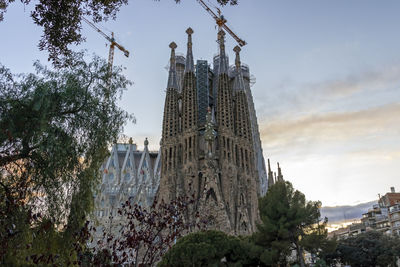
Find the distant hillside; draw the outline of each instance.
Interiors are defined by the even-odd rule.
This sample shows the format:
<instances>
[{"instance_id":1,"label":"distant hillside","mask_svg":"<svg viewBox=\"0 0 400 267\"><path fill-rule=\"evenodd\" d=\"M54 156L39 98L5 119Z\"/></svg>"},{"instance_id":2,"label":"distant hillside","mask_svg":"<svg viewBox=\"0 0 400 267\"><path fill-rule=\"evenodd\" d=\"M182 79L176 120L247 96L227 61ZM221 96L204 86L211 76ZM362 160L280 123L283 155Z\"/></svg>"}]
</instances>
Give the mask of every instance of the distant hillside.
<instances>
[{"instance_id":1,"label":"distant hillside","mask_svg":"<svg viewBox=\"0 0 400 267\"><path fill-rule=\"evenodd\" d=\"M359 219L361 218L363 213L367 212L374 204L377 204L377 201L371 201L369 202L363 203L356 205L352 206L348 205L344 206L322 207L321 210L321 216L322 218L327 217L329 221L330 224L337 222L346 221L355 219Z\"/></svg>"}]
</instances>

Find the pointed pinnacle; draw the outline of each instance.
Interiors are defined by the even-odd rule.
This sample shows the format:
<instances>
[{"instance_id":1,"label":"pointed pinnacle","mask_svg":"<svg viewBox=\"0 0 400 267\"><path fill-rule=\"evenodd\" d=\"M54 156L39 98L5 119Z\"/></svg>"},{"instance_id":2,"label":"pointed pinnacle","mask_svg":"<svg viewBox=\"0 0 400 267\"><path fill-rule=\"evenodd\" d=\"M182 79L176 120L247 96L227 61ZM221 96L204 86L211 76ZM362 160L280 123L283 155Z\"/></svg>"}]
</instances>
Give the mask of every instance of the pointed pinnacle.
<instances>
[{"instance_id":1,"label":"pointed pinnacle","mask_svg":"<svg viewBox=\"0 0 400 267\"><path fill-rule=\"evenodd\" d=\"M189 35L193 34L193 30L190 26L186 31L187 34Z\"/></svg>"},{"instance_id":2,"label":"pointed pinnacle","mask_svg":"<svg viewBox=\"0 0 400 267\"><path fill-rule=\"evenodd\" d=\"M174 50L175 48L176 50L177 46L175 42L171 42L169 45L170 48Z\"/></svg>"},{"instance_id":3,"label":"pointed pinnacle","mask_svg":"<svg viewBox=\"0 0 400 267\"><path fill-rule=\"evenodd\" d=\"M225 47L224 40L225 32L222 30L221 29L218 33L218 37L219 49L220 49L219 54L220 58L219 59L219 74L225 73L226 75L227 73L227 65L225 53Z\"/></svg>"},{"instance_id":4,"label":"pointed pinnacle","mask_svg":"<svg viewBox=\"0 0 400 267\"><path fill-rule=\"evenodd\" d=\"M233 50L236 53L235 64L238 71L240 70L240 64L241 66L240 58L240 54L239 54L241 50L242 49L238 46L235 46Z\"/></svg>"},{"instance_id":5,"label":"pointed pinnacle","mask_svg":"<svg viewBox=\"0 0 400 267\"><path fill-rule=\"evenodd\" d=\"M235 46L233 49L233 50L236 54L240 54L239 53L241 50L242 49L238 46Z\"/></svg>"},{"instance_id":6,"label":"pointed pinnacle","mask_svg":"<svg viewBox=\"0 0 400 267\"><path fill-rule=\"evenodd\" d=\"M223 39L226 34L225 33L223 30L220 30L218 33L218 39Z\"/></svg>"},{"instance_id":7,"label":"pointed pinnacle","mask_svg":"<svg viewBox=\"0 0 400 267\"><path fill-rule=\"evenodd\" d=\"M194 72L194 63L192 49L192 36L193 30L189 27L186 31L187 35L188 33L187 51L185 67L185 73L188 72Z\"/></svg>"},{"instance_id":8,"label":"pointed pinnacle","mask_svg":"<svg viewBox=\"0 0 400 267\"><path fill-rule=\"evenodd\" d=\"M175 42L171 42L169 46L171 48L170 65L169 71L168 84L167 88L171 88L175 89L179 88L177 86L176 69L176 65L175 67L176 62L175 57L175 50L177 46Z\"/></svg>"}]
</instances>

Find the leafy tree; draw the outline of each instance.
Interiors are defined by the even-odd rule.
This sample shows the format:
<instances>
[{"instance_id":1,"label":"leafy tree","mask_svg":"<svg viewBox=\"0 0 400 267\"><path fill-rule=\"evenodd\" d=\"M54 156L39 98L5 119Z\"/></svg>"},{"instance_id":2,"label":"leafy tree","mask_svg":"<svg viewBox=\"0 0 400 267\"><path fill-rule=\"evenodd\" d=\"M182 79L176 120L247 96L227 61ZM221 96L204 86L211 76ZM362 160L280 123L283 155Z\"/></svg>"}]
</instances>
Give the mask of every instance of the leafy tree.
<instances>
[{"instance_id":1,"label":"leafy tree","mask_svg":"<svg viewBox=\"0 0 400 267\"><path fill-rule=\"evenodd\" d=\"M220 231L210 230L192 233L178 240L178 242L167 252L158 266L217 266L221 265L236 266L257 266L259 263L257 256L260 252L254 251L256 249L253 244L244 239L242 241L239 237L230 236Z\"/></svg>"},{"instance_id":2,"label":"leafy tree","mask_svg":"<svg viewBox=\"0 0 400 267\"><path fill-rule=\"evenodd\" d=\"M326 224L326 220L321 222L319 209L321 205L321 202L306 201L304 194L294 189L290 182L276 182L268 191L265 197L261 198L259 204L260 215L262 223L258 226L258 230L253 237L255 244L264 248L264 250L260 256L260 260L267 265L282 264L286 264L287 258L294 249L297 255L297 262L302 266L304 266L303 254L305 249L310 252L317 253L322 245L326 240L327 232L325 228Z\"/></svg>"},{"instance_id":3,"label":"leafy tree","mask_svg":"<svg viewBox=\"0 0 400 267\"><path fill-rule=\"evenodd\" d=\"M205 226L206 221L197 213L189 217L185 215L189 213L193 210L194 200L187 197L180 197L168 203L158 203L157 198L150 207L145 208L129 200L123 203L118 210L119 217L109 216L110 221L115 219L119 220L117 224L110 227L100 229L101 238L94 241L95 246L92 255L89 259L90 265L97 265L98 259L106 259L114 264L120 265L129 264L133 266L153 266L165 253L173 244L175 241L190 230L201 229ZM92 226L90 230L94 233L99 230Z\"/></svg>"},{"instance_id":4,"label":"leafy tree","mask_svg":"<svg viewBox=\"0 0 400 267\"><path fill-rule=\"evenodd\" d=\"M322 267L324 263L325 264L329 266L333 265L337 262L336 255L336 251L338 243L336 239L337 238L327 238L322 240L324 241L320 243L320 247L317 253L316 254L319 258L316 263L317 267L319 263Z\"/></svg>"},{"instance_id":5,"label":"leafy tree","mask_svg":"<svg viewBox=\"0 0 400 267\"><path fill-rule=\"evenodd\" d=\"M124 5L128 4L128 0L52 0L40 0L35 2L35 7L31 14L34 23L43 27L43 34L38 46L40 50L47 50L49 53L49 59L53 62L55 66L63 66L71 64L72 56L72 52L69 48L70 44L78 45L86 39L81 35L82 21L82 17L86 16L91 17L94 22L98 22L105 21L109 19L115 19L120 8ZM4 14L9 4L16 0L0 0L0 23L4 18ZM237 0L217 0L219 4L224 5L228 3L233 5L237 4ZM26 5L31 4L31 0L19 0ZM178 3L181 0L173 0Z\"/></svg>"},{"instance_id":6,"label":"leafy tree","mask_svg":"<svg viewBox=\"0 0 400 267\"><path fill-rule=\"evenodd\" d=\"M396 261L400 255L400 238L388 236L380 232L374 231L368 231L370 232L363 233L356 236L345 239L338 242L337 255L341 262L349 264L356 267L369 266L397 266Z\"/></svg>"},{"instance_id":7,"label":"leafy tree","mask_svg":"<svg viewBox=\"0 0 400 267\"><path fill-rule=\"evenodd\" d=\"M71 66L53 71L35 62L36 74L20 75L13 75L4 66L0 67L0 262L10 265L19 265L29 260L39 263L57 261L63 266L72 259L76 259L77 253L85 244L82 240L87 239L87 231L80 231L84 227L86 217L93 205L93 185L98 183L100 166L107 155L109 145L116 140L124 124L131 116L116 106L117 99L130 82L120 74L121 68L114 68L111 80L105 62L96 57L89 63L85 63L82 53L74 54Z\"/></svg>"}]
</instances>

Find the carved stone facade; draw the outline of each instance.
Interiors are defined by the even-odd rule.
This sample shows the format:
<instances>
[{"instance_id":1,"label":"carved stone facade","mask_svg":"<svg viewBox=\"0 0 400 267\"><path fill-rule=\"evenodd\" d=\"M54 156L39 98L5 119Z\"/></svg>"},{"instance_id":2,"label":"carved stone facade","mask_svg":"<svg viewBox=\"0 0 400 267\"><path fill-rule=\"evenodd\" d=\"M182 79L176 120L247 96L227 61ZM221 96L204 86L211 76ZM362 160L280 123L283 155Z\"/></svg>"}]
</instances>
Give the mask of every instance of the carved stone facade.
<instances>
[{"instance_id":1,"label":"carved stone facade","mask_svg":"<svg viewBox=\"0 0 400 267\"><path fill-rule=\"evenodd\" d=\"M105 161L100 170L102 173L102 180L95 195L95 207L92 220L93 224L97 226L97 230L94 234L94 240L101 239L104 230L117 233L119 229L116 225L123 223L123 219L118 213L118 209L121 208L121 204L129 200L134 203L147 207L151 206L160 184L161 163L160 153L157 151L149 151L147 138L144 143L144 149L140 152L135 144L130 140L129 144L123 143L115 144L112 148L110 155Z\"/></svg>"},{"instance_id":2,"label":"carved stone facade","mask_svg":"<svg viewBox=\"0 0 400 267\"><path fill-rule=\"evenodd\" d=\"M187 52L183 78L178 79L177 75L175 50L177 46L174 42L170 44L171 51L169 75L165 101L162 133L161 152L162 161L159 194L160 198L168 201L180 195L194 196L196 200L195 211L208 216L209 228L218 229L231 234L242 235L250 234L255 231L258 218L258 198L266 193L268 184L255 113L250 89L248 68L240 63L240 47L235 47L236 58L234 67L229 68L227 55L225 53L224 31L218 32L219 55L215 57L213 71L205 60L198 60L195 66L192 53L192 37L193 31L190 27L186 32L188 35Z\"/></svg>"}]
</instances>

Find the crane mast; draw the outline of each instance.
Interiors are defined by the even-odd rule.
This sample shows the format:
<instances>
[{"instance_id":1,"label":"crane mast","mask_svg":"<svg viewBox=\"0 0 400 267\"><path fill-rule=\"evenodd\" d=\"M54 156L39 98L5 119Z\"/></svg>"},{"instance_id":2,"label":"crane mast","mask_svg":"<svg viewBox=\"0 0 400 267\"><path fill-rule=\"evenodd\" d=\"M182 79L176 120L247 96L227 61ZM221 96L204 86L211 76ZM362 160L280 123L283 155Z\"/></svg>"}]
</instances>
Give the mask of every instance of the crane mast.
<instances>
[{"instance_id":1,"label":"crane mast","mask_svg":"<svg viewBox=\"0 0 400 267\"><path fill-rule=\"evenodd\" d=\"M107 40L110 42L109 56L108 59L108 71L110 75L112 71L113 60L114 58L114 51L115 47L116 47L123 52L126 57L129 57L129 51L127 50L121 45L116 42L114 37L114 33L112 32L110 37L102 31L95 25L90 21L83 17L81 18L90 26L98 32Z\"/></svg>"},{"instance_id":2,"label":"crane mast","mask_svg":"<svg viewBox=\"0 0 400 267\"><path fill-rule=\"evenodd\" d=\"M243 46L247 44L247 43L236 35L226 24L227 20L225 19L223 15L221 15L221 11L217 8L218 12L218 16L207 6L203 0L197 0L198 3L214 18L219 28L219 30L222 28L226 30L238 43L241 46Z\"/></svg>"}]
</instances>

